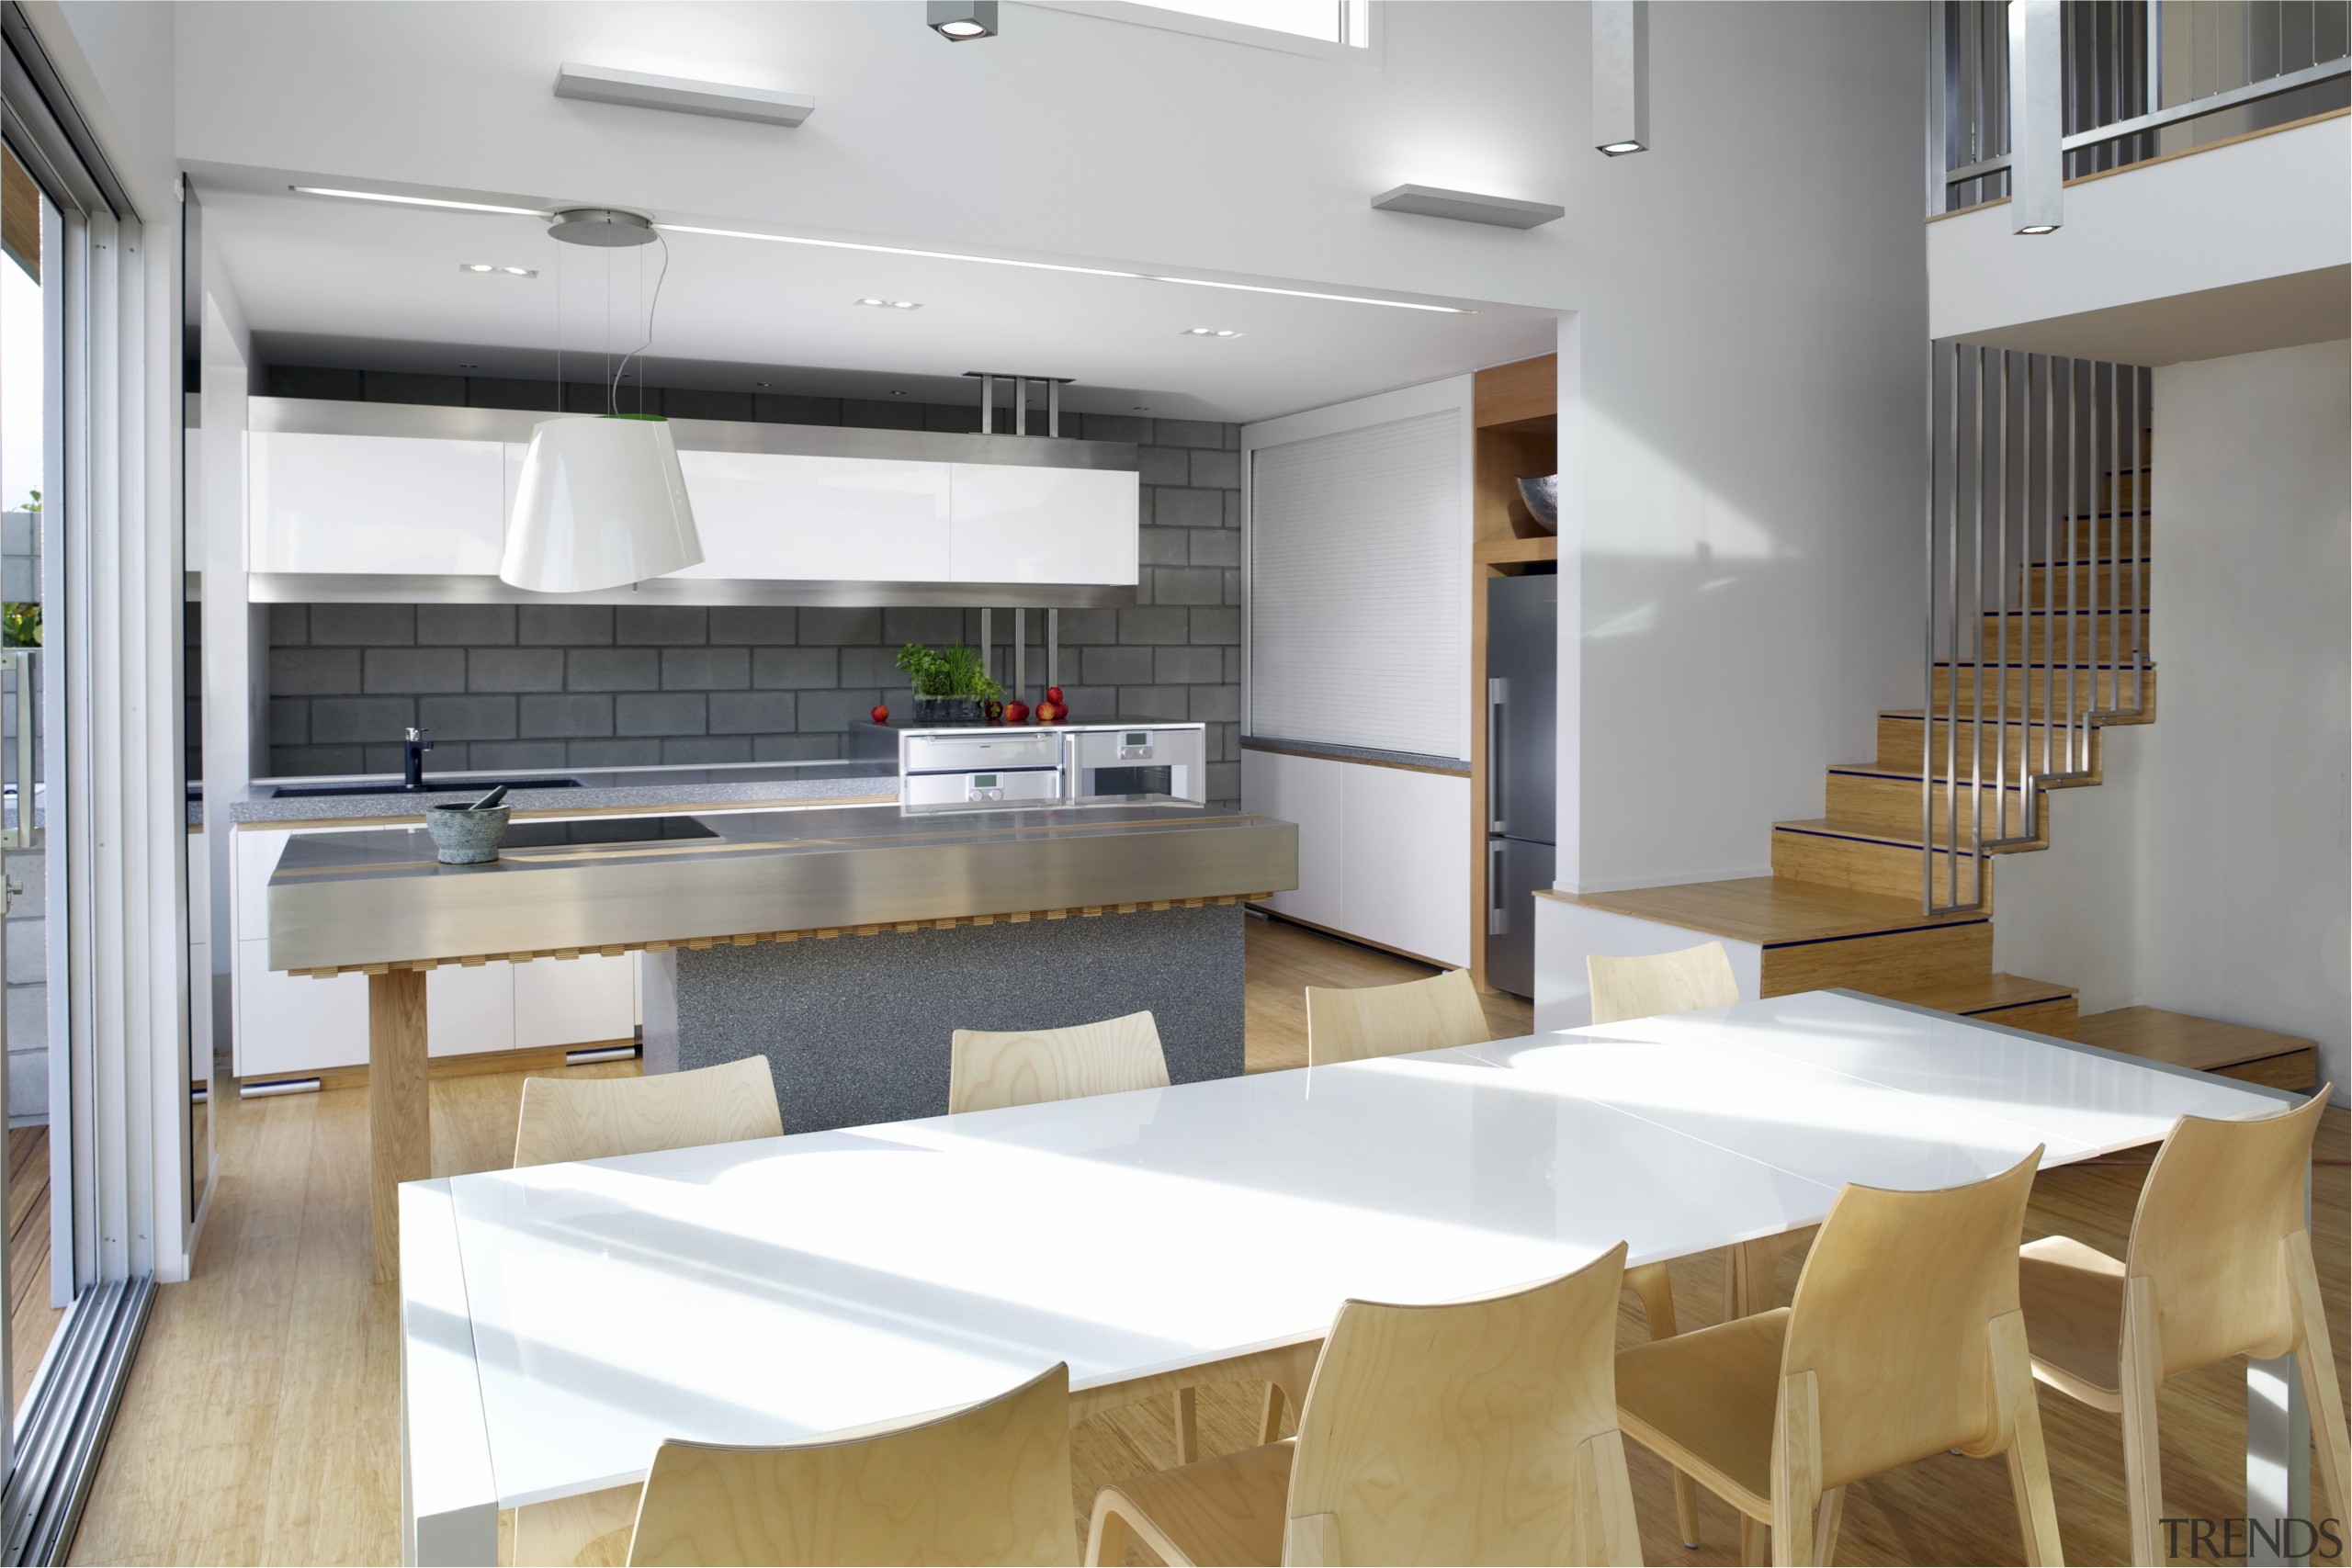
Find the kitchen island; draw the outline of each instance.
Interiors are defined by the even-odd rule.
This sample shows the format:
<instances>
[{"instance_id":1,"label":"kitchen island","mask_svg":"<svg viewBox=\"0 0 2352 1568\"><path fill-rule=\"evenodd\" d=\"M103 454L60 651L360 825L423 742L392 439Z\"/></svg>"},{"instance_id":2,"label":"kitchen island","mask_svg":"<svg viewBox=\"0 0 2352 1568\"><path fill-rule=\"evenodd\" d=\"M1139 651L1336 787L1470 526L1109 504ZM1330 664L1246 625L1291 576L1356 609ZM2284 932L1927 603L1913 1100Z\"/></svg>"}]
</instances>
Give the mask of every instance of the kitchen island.
<instances>
[{"instance_id":1,"label":"kitchen island","mask_svg":"<svg viewBox=\"0 0 2352 1568\"><path fill-rule=\"evenodd\" d=\"M447 964L527 963L592 953L645 953L648 1071L768 1055L788 1132L944 1111L949 1037L956 1028L1035 1029L1152 1010L1176 1082L1234 1075L1242 1067L1242 904L1296 885L1296 830L1291 824L1148 796L1123 800L1029 809L915 812L878 806L639 818L626 835L610 820L545 830L554 841L521 843L485 866L439 865L422 830L316 834L291 840L268 885L270 967L305 975L368 974L378 1269L386 1278L396 1266L396 1182L429 1174L422 997L425 973Z\"/></svg>"}]
</instances>

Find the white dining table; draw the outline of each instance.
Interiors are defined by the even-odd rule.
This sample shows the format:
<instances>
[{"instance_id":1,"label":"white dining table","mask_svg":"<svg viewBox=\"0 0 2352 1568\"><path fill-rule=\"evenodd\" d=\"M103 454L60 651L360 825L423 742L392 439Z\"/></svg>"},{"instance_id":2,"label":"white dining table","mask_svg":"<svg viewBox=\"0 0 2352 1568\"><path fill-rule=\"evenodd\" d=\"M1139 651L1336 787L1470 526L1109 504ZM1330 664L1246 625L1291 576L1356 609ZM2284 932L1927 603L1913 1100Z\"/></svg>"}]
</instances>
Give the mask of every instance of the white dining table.
<instances>
[{"instance_id":1,"label":"white dining table","mask_svg":"<svg viewBox=\"0 0 2352 1568\"><path fill-rule=\"evenodd\" d=\"M1316 1339L1346 1297L1422 1303L1487 1292L1574 1270L1623 1239L1632 1264L1679 1258L1818 1224L1844 1183L1924 1190L1989 1177L2041 1146L2051 1168L2160 1140L2181 1114L2240 1120L2274 1113L2295 1096L1928 1010L1828 990L1446 1050L967 1114L408 1183L400 1189L403 1559L410 1563L491 1563L501 1510L641 1480L663 1438L758 1445L870 1427L989 1398L1060 1360L1080 1392ZM2308 1436L2291 1358L2249 1365L2248 1515L2306 1516Z\"/></svg>"}]
</instances>

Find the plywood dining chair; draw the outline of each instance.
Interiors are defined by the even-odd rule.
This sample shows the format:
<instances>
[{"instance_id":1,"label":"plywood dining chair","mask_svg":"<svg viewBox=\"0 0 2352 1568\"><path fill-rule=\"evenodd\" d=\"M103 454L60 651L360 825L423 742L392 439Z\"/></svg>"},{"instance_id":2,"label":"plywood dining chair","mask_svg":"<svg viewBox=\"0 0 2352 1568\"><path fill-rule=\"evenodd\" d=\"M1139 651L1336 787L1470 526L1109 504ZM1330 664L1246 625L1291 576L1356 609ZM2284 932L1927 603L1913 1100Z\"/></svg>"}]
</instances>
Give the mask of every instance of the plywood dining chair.
<instances>
[{"instance_id":1,"label":"plywood dining chair","mask_svg":"<svg viewBox=\"0 0 2352 1568\"><path fill-rule=\"evenodd\" d=\"M2352 1516L2346 1498L2347 1432L2313 1261L2305 1198L2311 1149L2332 1085L2301 1106L2253 1122L2182 1117L2160 1149L2142 1189L2124 1260L2119 1261L2071 1237L2057 1235L2026 1245L2020 1252L2020 1290L2036 1377L2076 1400L2123 1417L2125 1489L2133 1562L2164 1561L2163 1508L2156 1417L2158 1391L2166 1379L2230 1357L2296 1355L2327 1495L2336 1517Z\"/></svg>"},{"instance_id":2,"label":"plywood dining chair","mask_svg":"<svg viewBox=\"0 0 2352 1568\"><path fill-rule=\"evenodd\" d=\"M1759 1561L1758 1529L1770 1529L1775 1565L1831 1562L1847 1485L1950 1450L1978 1457L2005 1453L2029 1564L2062 1562L2019 1290L2016 1248L2041 1150L2003 1174L1959 1188L1913 1192L1846 1186L1821 1227L1792 1304L1628 1349L1617 1359L1617 1395L1623 1431L1730 1503L1742 1516L1743 1561Z\"/></svg>"},{"instance_id":3,"label":"plywood dining chair","mask_svg":"<svg viewBox=\"0 0 2352 1568\"><path fill-rule=\"evenodd\" d=\"M1676 952L1627 957L1589 954L1587 961L1594 1025L1736 1003L1740 998L1727 953L1719 942ZM1739 1245L1723 1251L1723 1317L1727 1320L1746 1310L1755 1280L1770 1281L1781 1252L1812 1234L1810 1229ZM1667 1265L1654 1262L1627 1271L1627 1285L1642 1301L1654 1340L1676 1332L1675 1310ZM1698 1546L1697 1492L1691 1477L1678 1469L1673 1476L1679 1537L1687 1546Z\"/></svg>"},{"instance_id":4,"label":"plywood dining chair","mask_svg":"<svg viewBox=\"0 0 2352 1568\"><path fill-rule=\"evenodd\" d=\"M525 1080L513 1164L514 1168L781 1135L780 1111L771 1067L764 1055L709 1067L642 1077L586 1079L530 1077Z\"/></svg>"},{"instance_id":5,"label":"plywood dining chair","mask_svg":"<svg viewBox=\"0 0 2352 1568\"><path fill-rule=\"evenodd\" d=\"M1102 1021L1057 1029L1025 1032L955 1031L952 1037L949 1106L951 1114L1170 1086L1170 1079L1153 1015L1148 1010Z\"/></svg>"},{"instance_id":6,"label":"plywood dining chair","mask_svg":"<svg viewBox=\"0 0 2352 1568\"><path fill-rule=\"evenodd\" d=\"M656 1450L639 1504L628 1560L630 1564L1057 1564L1075 1561L1068 1429L1068 1369L1060 1364L1001 1396L931 1421L875 1436L842 1440L748 1448L668 1441Z\"/></svg>"},{"instance_id":7,"label":"plywood dining chair","mask_svg":"<svg viewBox=\"0 0 2352 1568\"><path fill-rule=\"evenodd\" d=\"M951 1038L949 1111L954 1114L1170 1086L1170 1079L1153 1014L1147 1010L1087 1024L1029 1032L955 1031ZM1177 1462L1185 1464L1196 1457L1198 1421L1193 1381L1171 1388ZM1113 1396L1125 1391L1140 1399L1159 1390L1157 1379L1151 1390L1114 1391L1071 1406L1072 1422L1095 1410L1130 1400ZM1203 1381L1257 1381L1233 1363L1201 1371Z\"/></svg>"},{"instance_id":8,"label":"plywood dining chair","mask_svg":"<svg viewBox=\"0 0 2352 1568\"><path fill-rule=\"evenodd\" d=\"M1593 1023L1598 1024L1736 1004L1741 998L1725 948L1717 941L1674 952L1632 956L1588 955L1587 963Z\"/></svg>"},{"instance_id":9,"label":"plywood dining chair","mask_svg":"<svg viewBox=\"0 0 2352 1568\"><path fill-rule=\"evenodd\" d=\"M1305 987L1310 1066L1482 1043L1493 1038L1481 1004L1466 970L1449 970L1425 979L1382 987L1350 988Z\"/></svg>"},{"instance_id":10,"label":"plywood dining chair","mask_svg":"<svg viewBox=\"0 0 2352 1568\"><path fill-rule=\"evenodd\" d=\"M1086 1562L1122 1563L1131 1533L1170 1563L1639 1563L1640 1543L1612 1393L1612 1352L1624 1244L1572 1275L1510 1293L1433 1306L1344 1302L1325 1341L1295 1438L1127 1480L1097 1495Z\"/></svg>"},{"instance_id":11,"label":"plywood dining chair","mask_svg":"<svg viewBox=\"0 0 2352 1568\"><path fill-rule=\"evenodd\" d=\"M1587 961L1593 1024L1597 1025L1736 1004L1740 1000L1737 983L1722 942L1712 942L1665 953L1621 957L1589 954ZM1813 1236L1813 1227L1739 1244L1723 1252L1723 1316L1726 1319L1770 1304L1775 1270L1782 1255Z\"/></svg>"}]
</instances>

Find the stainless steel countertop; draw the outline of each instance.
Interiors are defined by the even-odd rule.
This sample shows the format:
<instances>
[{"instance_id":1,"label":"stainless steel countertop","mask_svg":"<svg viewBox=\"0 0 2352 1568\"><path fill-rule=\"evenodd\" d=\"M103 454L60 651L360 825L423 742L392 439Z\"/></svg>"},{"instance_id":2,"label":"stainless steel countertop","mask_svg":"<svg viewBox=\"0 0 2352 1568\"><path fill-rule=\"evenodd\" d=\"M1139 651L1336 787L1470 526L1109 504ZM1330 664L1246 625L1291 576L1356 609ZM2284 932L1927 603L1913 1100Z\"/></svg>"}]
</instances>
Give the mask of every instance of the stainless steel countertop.
<instances>
[{"instance_id":1,"label":"stainless steel countertop","mask_svg":"<svg viewBox=\"0 0 2352 1568\"><path fill-rule=\"evenodd\" d=\"M832 930L1005 914L1267 893L1296 886L1296 828L1284 821L1141 795L1118 803L997 811L907 812L889 805L714 815L699 819L716 838L514 850L488 865L441 865L424 829L300 835L290 840L268 885L271 968L312 969L615 947L783 931Z\"/></svg>"}]
</instances>

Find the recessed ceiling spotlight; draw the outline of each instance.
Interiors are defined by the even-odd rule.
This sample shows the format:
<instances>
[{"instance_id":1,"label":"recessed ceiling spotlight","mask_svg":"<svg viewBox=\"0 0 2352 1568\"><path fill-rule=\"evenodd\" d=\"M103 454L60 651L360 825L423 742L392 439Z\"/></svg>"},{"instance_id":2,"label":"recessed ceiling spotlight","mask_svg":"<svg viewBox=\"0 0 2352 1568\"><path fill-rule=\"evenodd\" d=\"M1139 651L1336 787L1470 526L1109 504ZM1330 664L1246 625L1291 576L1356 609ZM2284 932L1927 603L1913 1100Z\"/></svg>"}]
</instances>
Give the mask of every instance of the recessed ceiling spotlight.
<instances>
[{"instance_id":1,"label":"recessed ceiling spotlight","mask_svg":"<svg viewBox=\"0 0 2352 1568\"><path fill-rule=\"evenodd\" d=\"M854 303L861 306L908 310L922 309L920 302L900 299L897 300L868 297L857 299Z\"/></svg>"},{"instance_id":2,"label":"recessed ceiling spotlight","mask_svg":"<svg viewBox=\"0 0 2352 1568\"><path fill-rule=\"evenodd\" d=\"M1203 326L1186 329L1179 335L1207 336L1220 338L1232 338L1243 335L1240 332L1230 329L1216 329Z\"/></svg>"},{"instance_id":3,"label":"recessed ceiling spotlight","mask_svg":"<svg viewBox=\"0 0 2352 1568\"><path fill-rule=\"evenodd\" d=\"M998 32L998 0L929 0L926 8L926 22L931 28L951 41L959 42L991 37Z\"/></svg>"},{"instance_id":4,"label":"recessed ceiling spotlight","mask_svg":"<svg viewBox=\"0 0 2352 1568\"><path fill-rule=\"evenodd\" d=\"M474 263L470 264L458 264L458 271L473 274L491 274L529 278L537 276L536 269L490 264Z\"/></svg>"},{"instance_id":5,"label":"recessed ceiling spotlight","mask_svg":"<svg viewBox=\"0 0 2352 1568\"><path fill-rule=\"evenodd\" d=\"M758 381L754 383L755 389L767 389L772 387L773 383L768 381Z\"/></svg>"},{"instance_id":6,"label":"recessed ceiling spotlight","mask_svg":"<svg viewBox=\"0 0 2352 1568\"><path fill-rule=\"evenodd\" d=\"M893 397L903 397L908 394L902 389L892 389L888 394Z\"/></svg>"},{"instance_id":7,"label":"recessed ceiling spotlight","mask_svg":"<svg viewBox=\"0 0 2352 1568\"><path fill-rule=\"evenodd\" d=\"M479 368L479 364L460 363L456 367L461 370L474 370Z\"/></svg>"}]
</instances>

